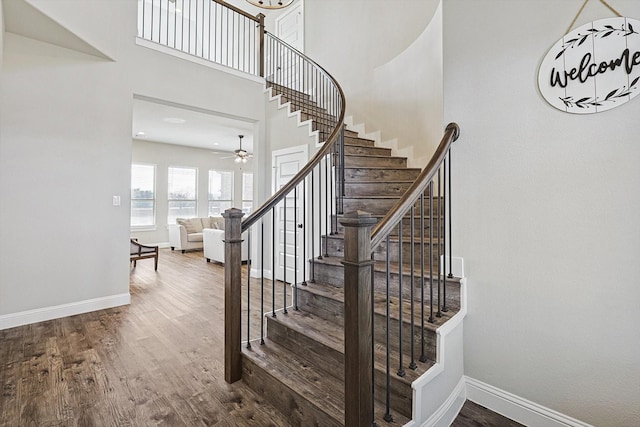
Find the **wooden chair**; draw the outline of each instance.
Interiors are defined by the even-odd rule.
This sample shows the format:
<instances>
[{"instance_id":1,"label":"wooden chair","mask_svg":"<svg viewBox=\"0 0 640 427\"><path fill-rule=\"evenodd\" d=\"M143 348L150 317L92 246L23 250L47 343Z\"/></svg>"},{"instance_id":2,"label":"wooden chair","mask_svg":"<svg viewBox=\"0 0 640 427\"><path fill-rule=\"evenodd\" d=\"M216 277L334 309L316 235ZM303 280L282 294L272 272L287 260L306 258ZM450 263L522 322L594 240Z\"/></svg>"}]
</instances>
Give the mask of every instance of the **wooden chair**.
<instances>
[{"instance_id":1,"label":"wooden chair","mask_svg":"<svg viewBox=\"0 0 640 427\"><path fill-rule=\"evenodd\" d=\"M137 260L153 258L155 259L155 269L157 272L158 262L158 246L151 246L145 245L138 243L136 238L130 238L130 262L133 262L133 266L136 267Z\"/></svg>"}]
</instances>

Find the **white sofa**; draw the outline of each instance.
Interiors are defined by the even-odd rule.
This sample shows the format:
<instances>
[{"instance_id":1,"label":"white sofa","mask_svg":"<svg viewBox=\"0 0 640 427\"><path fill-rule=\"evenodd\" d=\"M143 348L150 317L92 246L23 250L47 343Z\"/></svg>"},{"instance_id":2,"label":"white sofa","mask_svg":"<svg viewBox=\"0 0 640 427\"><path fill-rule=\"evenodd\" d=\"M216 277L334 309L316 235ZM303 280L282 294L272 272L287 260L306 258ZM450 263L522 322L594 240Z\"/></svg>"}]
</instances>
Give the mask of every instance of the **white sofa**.
<instances>
[{"instance_id":1,"label":"white sofa","mask_svg":"<svg viewBox=\"0 0 640 427\"><path fill-rule=\"evenodd\" d=\"M224 218L220 217L205 217L203 218L176 218L176 224L168 224L170 246L172 250L180 250L184 253L187 250L203 249L203 229L215 229L219 228L224 229Z\"/></svg>"},{"instance_id":2,"label":"white sofa","mask_svg":"<svg viewBox=\"0 0 640 427\"><path fill-rule=\"evenodd\" d=\"M216 262L225 263L224 233L225 235L224 224L219 228L214 229L212 228L207 228L203 229L204 256L209 263L212 260ZM242 261L246 261L248 258L248 243L246 239L244 239L241 244L241 253Z\"/></svg>"}]
</instances>

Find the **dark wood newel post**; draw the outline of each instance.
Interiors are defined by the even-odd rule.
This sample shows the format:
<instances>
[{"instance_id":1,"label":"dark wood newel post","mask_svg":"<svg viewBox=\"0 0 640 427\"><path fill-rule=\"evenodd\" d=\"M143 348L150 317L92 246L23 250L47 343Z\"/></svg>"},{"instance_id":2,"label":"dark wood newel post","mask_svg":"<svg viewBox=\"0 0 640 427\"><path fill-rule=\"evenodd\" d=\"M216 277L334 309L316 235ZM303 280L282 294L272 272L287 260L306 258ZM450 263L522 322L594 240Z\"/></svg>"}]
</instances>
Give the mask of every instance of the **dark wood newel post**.
<instances>
[{"instance_id":1,"label":"dark wood newel post","mask_svg":"<svg viewBox=\"0 0 640 427\"><path fill-rule=\"evenodd\" d=\"M369 213L358 211L345 214L340 221L345 230L344 243L344 312L345 366L345 427L372 427L373 421L372 346L373 342L372 331L371 246L371 229L376 222Z\"/></svg>"},{"instance_id":2,"label":"dark wood newel post","mask_svg":"<svg viewBox=\"0 0 640 427\"><path fill-rule=\"evenodd\" d=\"M241 289L242 285L241 276L241 232L243 212L235 207L227 210L221 215L225 218L225 311L224 319L225 325L225 379L226 383L232 383L241 379Z\"/></svg>"}]
</instances>

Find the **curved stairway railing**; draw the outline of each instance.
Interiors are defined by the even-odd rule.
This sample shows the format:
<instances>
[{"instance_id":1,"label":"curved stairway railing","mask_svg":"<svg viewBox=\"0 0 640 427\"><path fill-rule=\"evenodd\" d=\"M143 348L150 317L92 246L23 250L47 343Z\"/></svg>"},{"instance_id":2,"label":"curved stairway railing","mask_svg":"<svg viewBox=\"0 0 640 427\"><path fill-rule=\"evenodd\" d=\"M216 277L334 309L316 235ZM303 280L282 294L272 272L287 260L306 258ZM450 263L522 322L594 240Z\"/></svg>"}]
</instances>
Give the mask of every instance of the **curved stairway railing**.
<instances>
[{"instance_id":1,"label":"curved stairway railing","mask_svg":"<svg viewBox=\"0 0 640 427\"><path fill-rule=\"evenodd\" d=\"M336 225L335 217L342 212L344 150L343 145L343 125L345 113L345 97L340 85L329 73L312 60L274 36L264 32L264 70L267 86L312 122L323 144L311 159L284 185L243 221L243 212L234 208L224 212L225 222L225 381L232 383L242 377L241 346L243 339L249 349L253 340L264 343L265 333L264 314L275 317L281 312L285 314L291 308L297 310L297 288L308 280L314 282L314 270L307 271L305 259L322 258L326 251L322 246L320 236L334 234ZM249 257L243 286L241 254L242 235L247 238L250 254L255 243L259 259L256 263ZM265 259L266 248L271 250L271 259ZM260 288L256 292L252 287L252 282Z\"/></svg>"}]
</instances>

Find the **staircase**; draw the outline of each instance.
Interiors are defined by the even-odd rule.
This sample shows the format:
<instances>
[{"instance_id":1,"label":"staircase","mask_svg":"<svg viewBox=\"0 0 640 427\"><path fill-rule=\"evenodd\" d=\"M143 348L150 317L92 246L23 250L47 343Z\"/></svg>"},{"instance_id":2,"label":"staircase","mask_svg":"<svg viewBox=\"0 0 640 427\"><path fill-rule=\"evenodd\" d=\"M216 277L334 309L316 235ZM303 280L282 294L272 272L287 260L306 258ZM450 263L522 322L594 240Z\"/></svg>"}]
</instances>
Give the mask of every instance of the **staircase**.
<instances>
[{"instance_id":1,"label":"staircase","mask_svg":"<svg viewBox=\"0 0 640 427\"><path fill-rule=\"evenodd\" d=\"M242 379L291 420L292 425L309 426L344 426L344 377L343 280L344 231L340 223L340 214L332 218L335 231L321 237L321 255L308 261L313 278L307 284L298 284L298 309L279 310L265 315L267 332L264 344L257 340L242 350ZM422 313L417 302L411 318L411 285L414 298L418 302L423 290L427 300L424 307L428 310L430 278L428 261L421 267L418 256L411 276L411 253L420 254L421 246L419 217L414 220L414 241L409 240L411 219L407 214L402 221L402 243L398 231L389 237L389 273L386 266L387 248L381 244L374 252L374 379L375 419L378 425L405 425L412 417L412 383L436 363L436 329L452 317L460 308L460 279L442 279L442 287L446 286L447 312L435 313L431 324L428 320L431 312ZM371 213L374 218L381 219L401 197L419 174L421 170L407 168L407 158L393 157L389 148L376 147L374 141L359 137L357 133L346 130L344 138L345 196L343 200L344 212L359 210ZM313 120L313 129L325 134L324 112L305 95L280 87L273 87L274 91L281 94L281 102L290 102L292 109L300 110L303 118ZM386 299L387 285L390 291L389 350L389 369L387 373L387 338ZM437 198L433 198L434 215L438 220L442 213ZM429 221L425 221L424 235L429 236ZM401 298L399 288L401 276L404 286ZM437 274L433 273L434 287L438 286ZM435 250L433 264L435 270L438 259ZM401 345L399 338L400 327L404 338ZM421 327L424 322L424 341ZM421 274L424 270L424 286Z\"/></svg>"}]
</instances>

